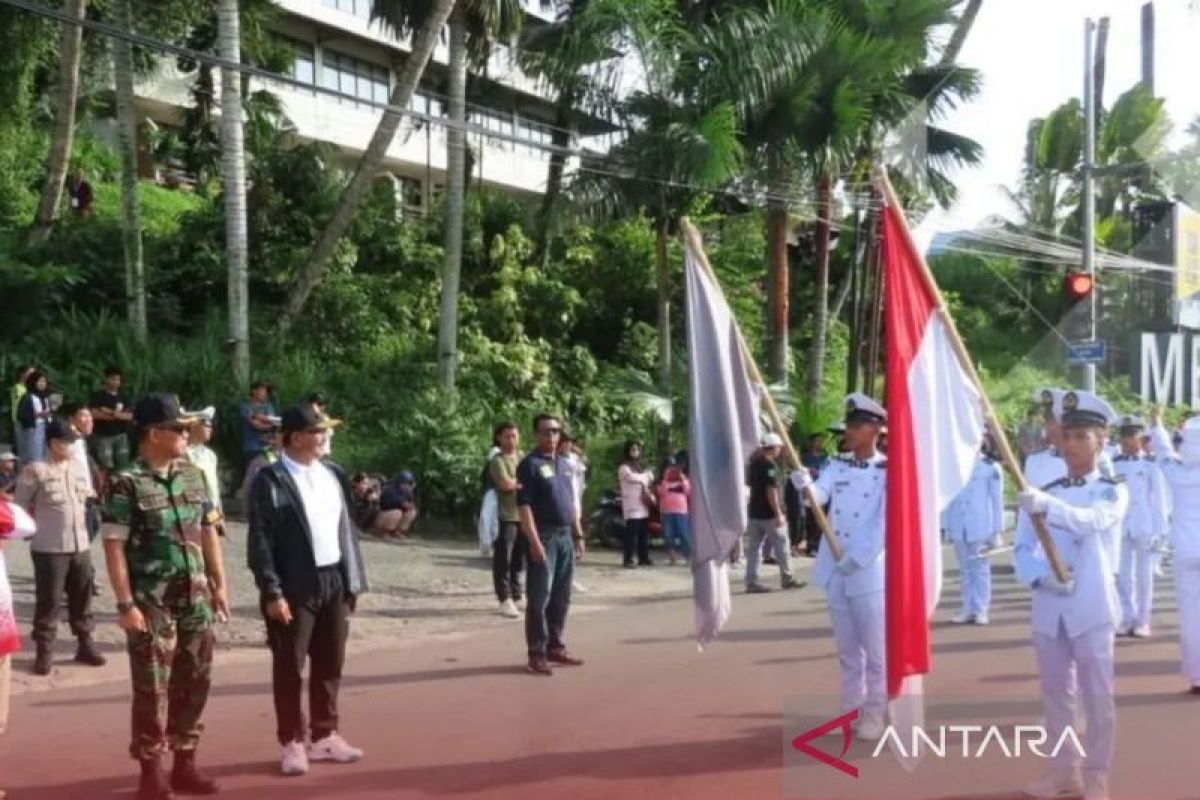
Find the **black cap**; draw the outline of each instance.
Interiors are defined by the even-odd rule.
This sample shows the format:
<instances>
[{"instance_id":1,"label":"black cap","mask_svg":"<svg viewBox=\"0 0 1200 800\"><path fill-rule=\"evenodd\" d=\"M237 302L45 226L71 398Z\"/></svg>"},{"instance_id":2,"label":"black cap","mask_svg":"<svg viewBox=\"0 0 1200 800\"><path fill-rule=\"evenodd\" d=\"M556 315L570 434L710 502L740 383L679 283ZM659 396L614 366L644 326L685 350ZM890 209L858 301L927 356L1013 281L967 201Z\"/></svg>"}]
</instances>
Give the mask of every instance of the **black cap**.
<instances>
[{"instance_id":1,"label":"black cap","mask_svg":"<svg viewBox=\"0 0 1200 800\"><path fill-rule=\"evenodd\" d=\"M281 423L281 433L292 433L318 429L323 430L336 427L340 422L316 411L311 405L305 404L292 407L283 412Z\"/></svg>"},{"instance_id":2,"label":"black cap","mask_svg":"<svg viewBox=\"0 0 1200 800\"><path fill-rule=\"evenodd\" d=\"M45 437L47 441L55 439L59 439L68 443L72 443L79 439L79 435L69 424L62 420L56 418L49 421L45 429Z\"/></svg>"},{"instance_id":3,"label":"black cap","mask_svg":"<svg viewBox=\"0 0 1200 800\"><path fill-rule=\"evenodd\" d=\"M191 425L198 421L197 416L182 409L177 396L172 393L158 392L146 395L140 398L135 405L133 411L134 421L137 427L141 428L162 425L182 424Z\"/></svg>"}]
</instances>

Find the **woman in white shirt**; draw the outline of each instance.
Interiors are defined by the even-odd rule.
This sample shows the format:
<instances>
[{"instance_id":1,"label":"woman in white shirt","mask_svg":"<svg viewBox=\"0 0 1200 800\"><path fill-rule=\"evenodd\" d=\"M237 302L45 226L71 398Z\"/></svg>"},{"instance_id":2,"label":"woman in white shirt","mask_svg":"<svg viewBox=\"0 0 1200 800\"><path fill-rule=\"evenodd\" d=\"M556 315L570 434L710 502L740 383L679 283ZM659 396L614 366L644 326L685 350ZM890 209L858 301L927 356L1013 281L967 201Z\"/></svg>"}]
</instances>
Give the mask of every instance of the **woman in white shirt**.
<instances>
[{"instance_id":1,"label":"woman in white shirt","mask_svg":"<svg viewBox=\"0 0 1200 800\"><path fill-rule=\"evenodd\" d=\"M649 554L649 518L654 499L651 489L653 482L653 473L641 460L642 444L638 441L631 440L626 443L623 460L617 474L622 500L622 512L625 523L625 533L623 545L625 568L633 568L635 549L637 556L637 566L653 566Z\"/></svg>"}]
</instances>

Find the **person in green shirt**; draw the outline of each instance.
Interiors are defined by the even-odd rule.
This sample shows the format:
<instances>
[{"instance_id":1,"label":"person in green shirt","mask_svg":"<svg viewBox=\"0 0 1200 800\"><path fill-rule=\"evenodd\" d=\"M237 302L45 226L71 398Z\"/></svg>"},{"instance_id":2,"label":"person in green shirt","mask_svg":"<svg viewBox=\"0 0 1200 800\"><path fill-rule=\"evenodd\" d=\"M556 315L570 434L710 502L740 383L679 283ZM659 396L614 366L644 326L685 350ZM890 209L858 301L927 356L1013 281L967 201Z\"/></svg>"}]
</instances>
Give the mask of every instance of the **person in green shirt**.
<instances>
[{"instance_id":1,"label":"person in green shirt","mask_svg":"<svg viewBox=\"0 0 1200 800\"><path fill-rule=\"evenodd\" d=\"M494 438L501 450L490 462L488 471L490 482L496 493L498 501L499 533L493 547L493 580L501 616L518 620L522 615L516 604L522 600L521 574L524 568L525 556L525 544L520 532L517 493L520 488L516 475L520 459L518 427L512 422L504 422L496 426Z\"/></svg>"},{"instance_id":2,"label":"person in green shirt","mask_svg":"<svg viewBox=\"0 0 1200 800\"><path fill-rule=\"evenodd\" d=\"M10 418L13 441L15 446L19 430L17 415L18 406L27 389L25 383L29 376L35 370L31 364L22 364L17 369L14 375L15 382L10 388Z\"/></svg>"}]
</instances>

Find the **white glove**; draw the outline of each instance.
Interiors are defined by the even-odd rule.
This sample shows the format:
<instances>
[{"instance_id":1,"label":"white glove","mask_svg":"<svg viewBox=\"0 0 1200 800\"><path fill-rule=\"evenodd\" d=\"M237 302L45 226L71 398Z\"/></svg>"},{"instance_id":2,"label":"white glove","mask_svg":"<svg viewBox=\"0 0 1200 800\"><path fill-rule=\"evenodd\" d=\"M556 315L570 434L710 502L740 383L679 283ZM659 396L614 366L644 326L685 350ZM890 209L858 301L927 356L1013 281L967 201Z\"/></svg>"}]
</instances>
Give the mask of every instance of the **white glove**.
<instances>
[{"instance_id":1,"label":"white glove","mask_svg":"<svg viewBox=\"0 0 1200 800\"><path fill-rule=\"evenodd\" d=\"M844 575L849 575L856 571L857 565L848 554L843 554L842 558L836 562L837 569Z\"/></svg>"},{"instance_id":2,"label":"white glove","mask_svg":"<svg viewBox=\"0 0 1200 800\"><path fill-rule=\"evenodd\" d=\"M1031 515L1044 514L1048 509L1053 499L1049 494L1037 489L1031 488L1018 493L1018 503L1021 509Z\"/></svg>"},{"instance_id":3,"label":"white glove","mask_svg":"<svg viewBox=\"0 0 1200 800\"><path fill-rule=\"evenodd\" d=\"M807 469L802 468L791 473L791 480L794 486L797 490L802 492L813 485L814 481Z\"/></svg>"},{"instance_id":4,"label":"white glove","mask_svg":"<svg viewBox=\"0 0 1200 800\"><path fill-rule=\"evenodd\" d=\"M1052 574L1048 574L1039 578L1035 585L1036 587L1061 596L1068 596L1074 593L1075 586L1075 581L1069 578L1065 583L1060 581Z\"/></svg>"}]
</instances>

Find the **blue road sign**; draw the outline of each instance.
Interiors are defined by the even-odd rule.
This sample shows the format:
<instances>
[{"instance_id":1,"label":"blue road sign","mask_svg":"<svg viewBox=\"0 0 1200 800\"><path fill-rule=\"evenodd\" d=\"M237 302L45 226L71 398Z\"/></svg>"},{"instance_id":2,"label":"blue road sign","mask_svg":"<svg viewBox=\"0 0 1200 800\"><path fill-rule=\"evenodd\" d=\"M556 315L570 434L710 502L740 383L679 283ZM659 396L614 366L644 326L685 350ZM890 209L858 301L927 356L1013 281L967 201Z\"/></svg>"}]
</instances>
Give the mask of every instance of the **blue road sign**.
<instances>
[{"instance_id":1,"label":"blue road sign","mask_svg":"<svg viewBox=\"0 0 1200 800\"><path fill-rule=\"evenodd\" d=\"M1085 341L1069 342L1066 347L1066 357L1069 364L1074 365L1101 364L1107 361L1107 351L1106 342L1102 340L1096 341Z\"/></svg>"}]
</instances>

